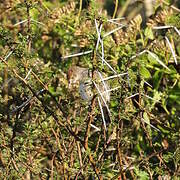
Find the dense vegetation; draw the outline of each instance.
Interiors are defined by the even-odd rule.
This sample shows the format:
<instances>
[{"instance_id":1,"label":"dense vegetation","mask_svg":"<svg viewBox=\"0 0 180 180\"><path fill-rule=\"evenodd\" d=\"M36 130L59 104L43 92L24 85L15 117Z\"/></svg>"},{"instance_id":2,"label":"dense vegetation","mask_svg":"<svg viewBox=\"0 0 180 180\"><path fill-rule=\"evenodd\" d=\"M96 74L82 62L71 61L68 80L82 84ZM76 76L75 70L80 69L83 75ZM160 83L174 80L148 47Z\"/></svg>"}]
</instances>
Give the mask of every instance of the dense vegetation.
<instances>
[{"instance_id":1,"label":"dense vegetation","mask_svg":"<svg viewBox=\"0 0 180 180\"><path fill-rule=\"evenodd\" d=\"M143 8L135 15L129 15L137 6L129 1L107 1L104 5L98 1L34 0L20 0L14 1L6 0L0 2L0 127L0 179L144 179L178 179L180 175L180 85L179 65L180 59L180 11L176 5L166 1L155 1L153 13L150 17L143 16ZM89 104L81 99L78 89L69 89L67 73L72 64L105 73L108 77L111 90L111 99L108 105L111 113L111 122L106 124L106 130L102 119L102 114L97 102L97 92ZM112 19L126 15L124 19ZM125 76L120 76L123 72Z\"/></svg>"}]
</instances>

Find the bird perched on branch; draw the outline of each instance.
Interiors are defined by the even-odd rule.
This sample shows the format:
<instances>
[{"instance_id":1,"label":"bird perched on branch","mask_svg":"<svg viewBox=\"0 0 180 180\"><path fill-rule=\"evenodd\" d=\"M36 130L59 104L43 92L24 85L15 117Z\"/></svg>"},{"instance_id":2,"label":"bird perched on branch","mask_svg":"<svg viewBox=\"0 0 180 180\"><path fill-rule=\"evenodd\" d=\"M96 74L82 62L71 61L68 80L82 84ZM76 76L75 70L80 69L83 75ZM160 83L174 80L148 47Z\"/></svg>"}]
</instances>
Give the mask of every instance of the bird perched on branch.
<instances>
[{"instance_id":1,"label":"bird perched on branch","mask_svg":"<svg viewBox=\"0 0 180 180\"><path fill-rule=\"evenodd\" d=\"M95 94L97 94L101 97L99 98L104 100L101 101L105 101L107 104L110 100L109 84L103 79L105 78L105 74L100 72L96 70L94 72L93 79L92 76L92 71L87 68L85 68L77 66L72 66L68 71L68 75L69 89L72 90L75 88L79 88L79 92L82 98L83 99L90 102L93 97L93 86L95 90ZM94 85L95 83L95 87Z\"/></svg>"},{"instance_id":2,"label":"bird perched on branch","mask_svg":"<svg viewBox=\"0 0 180 180\"><path fill-rule=\"evenodd\" d=\"M106 121L106 122L110 122L110 117L109 119L110 112L107 106L110 100L110 96L109 85L105 79L106 74L104 73L102 73L97 70L96 70L93 72L87 68L85 68L77 66L72 66L68 71L68 76L69 88L70 90L79 89L79 93L83 100L84 100L88 102L92 102L91 101L94 95L97 95L100 100L100 102L102 106L103 111Z\"/></svg>"}]
</instances>

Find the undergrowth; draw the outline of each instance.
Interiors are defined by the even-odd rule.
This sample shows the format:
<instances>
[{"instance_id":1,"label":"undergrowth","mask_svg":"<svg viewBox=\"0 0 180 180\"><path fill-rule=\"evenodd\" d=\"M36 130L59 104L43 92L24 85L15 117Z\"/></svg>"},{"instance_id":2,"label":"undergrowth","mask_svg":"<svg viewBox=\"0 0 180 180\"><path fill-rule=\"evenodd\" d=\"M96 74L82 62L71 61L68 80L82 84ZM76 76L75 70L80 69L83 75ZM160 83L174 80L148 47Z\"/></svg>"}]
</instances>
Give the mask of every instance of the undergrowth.
<instances>
[{"instance_id":1,"label":"undergrowth","mask_svg":"<svg viewBox=\"0 0 180 180\"><path fill-rule=\"evenodd\" d=\"M0 175L1 179L118 179L178 179L180 175L179 157L180 151L180 77L179 73L180 51L180 10L171 5L157 1L153 15L144 22L144 18L140 14L128 21L126 17L113 20L117 14L117 5L107 1L113 8L106 9L94 1L35 1L26 0L6 1L0 5L0 86ZM108 105L111 112L111 123L107 124L107 131L103 124L101 112L97 102L97 93L90 103L83 102L78 89L69 90L67 73L69 68L74 65L85 67L92 71L97 70L108 75L111 92L111 99ZM127 1L121 1L121 6Z\"/></svg>"}]
</instances>

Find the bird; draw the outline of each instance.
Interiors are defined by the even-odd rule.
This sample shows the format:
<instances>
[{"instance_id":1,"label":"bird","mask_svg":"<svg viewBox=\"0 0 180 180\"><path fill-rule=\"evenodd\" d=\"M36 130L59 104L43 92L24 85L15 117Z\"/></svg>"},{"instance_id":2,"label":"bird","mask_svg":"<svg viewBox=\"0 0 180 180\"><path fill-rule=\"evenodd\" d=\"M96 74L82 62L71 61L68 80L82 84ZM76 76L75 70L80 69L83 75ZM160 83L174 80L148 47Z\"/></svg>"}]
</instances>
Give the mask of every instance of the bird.
<instances>
[{"instance_id":1,"label":"bird","mask_svg":"<svg viewBox=\"0 0 180 180\"><path fill-rule=\"evenodd\" d=\"M106 77L105 73L101 73L97 70L95 70L93 76L94 76L92 79L92 71L87 68L82 67L73 65L75 66L70 67L68 71L68 86L70 90L74 90L72 89L77 88L79 89L79 93L82 99L88 102L89 102L92 100L93 96L93 84L95 83L96 85L95 90L95 94L98 94L102 100L100 100L104 102L102 103L109 103L110 99L109 85L110 84L105 81L101 80L104 79ZM101 92L101 96L100 94Z\"/></svg>"},{"instance_id":2,"label":"bird","mask_svg":"<svg viewBox=\"0 0 180 180\"><path fill-rule=\"evenodd\" d=\"M102 80L106 78L106 74L105 73L101 73L97 70L95 70L92 74L92 70L90 70L87 68L82 67L73 65L73 66L69 68L67 76L68 78L68 83L69 89L73 91L73 90L78 89L79 91L79 93L82 99L90 104L91 101L95 94L100 100L100 101L105 119L105 120L108 125L111 121L110 116L110 112L107 106L109 106L108 105L110 101L110 93L109 89L110 89L108 81ZM93 73L93 77L92 79L92 75Z\"/></svg>"}]
</instances>

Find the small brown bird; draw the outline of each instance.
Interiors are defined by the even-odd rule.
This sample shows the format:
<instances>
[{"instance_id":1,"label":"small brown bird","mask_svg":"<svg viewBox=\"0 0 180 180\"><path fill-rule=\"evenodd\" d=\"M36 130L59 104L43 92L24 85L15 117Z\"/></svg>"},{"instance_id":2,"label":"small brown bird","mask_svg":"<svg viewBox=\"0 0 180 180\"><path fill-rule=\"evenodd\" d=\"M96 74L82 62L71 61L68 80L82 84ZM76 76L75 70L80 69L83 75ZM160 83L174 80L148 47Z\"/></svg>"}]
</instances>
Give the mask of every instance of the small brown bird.
<instances>
[{"instance_id":1,"label":"small brown bird","mask_svg":"<svg viewBox=\"0 0 180 180\"><path fill-rule=\"evenodd\" d=\"M77 66L73 66L69 69L68 74L69 89L72 90L75 88L79 88L79 92L82 98L83 99L90 102L93 97L93 92L92 88L93 86L93 82L97 83L96 84L96 93L99 94L101 93L100 98L101 100L102 98L104 99L100 102L103 102L104 105L104 100L107 104L110 100L110 97L109 86L107 82L102 80L103 78L104 80L105 74L103 73L101 73L97 71L94 72L94 77L92 82L92 71L88 70L88 68L84 68Z\"/></svg>"},{"instance_id":2,"label":"small brown bird","mask_svg":"<svg viewBox=\"0 0 180 180\"><path fill-rule=\"evenodd\" d=\"M68 74L69 90L79 89L80 97L81 95L82 99L88 102L89 102L92 100L93 96L93 88L95 88L95 94L98 94L99 100L100 98L100 103L101 103L104 116L106 123L110 123L111 122L110 117L110 112L107 106L110 100L110 96L109 85L107 82L107 81L102 80L105 78L105 74L97 71L94 71L94 76L92 80L92 70L91 72L88 68L84 68L77 66L73 66L69 69ZM94 84L95 86L92 85Z\"/></svg>"}]
</instances>

